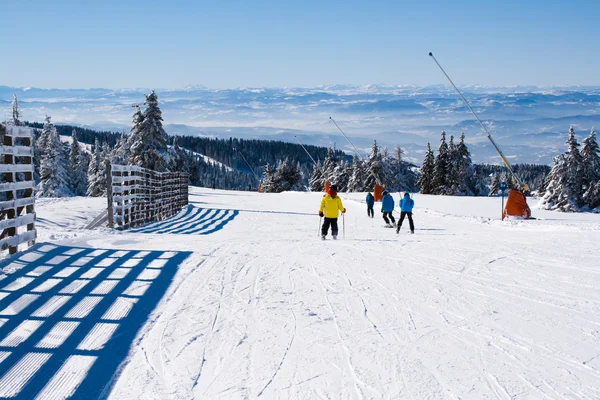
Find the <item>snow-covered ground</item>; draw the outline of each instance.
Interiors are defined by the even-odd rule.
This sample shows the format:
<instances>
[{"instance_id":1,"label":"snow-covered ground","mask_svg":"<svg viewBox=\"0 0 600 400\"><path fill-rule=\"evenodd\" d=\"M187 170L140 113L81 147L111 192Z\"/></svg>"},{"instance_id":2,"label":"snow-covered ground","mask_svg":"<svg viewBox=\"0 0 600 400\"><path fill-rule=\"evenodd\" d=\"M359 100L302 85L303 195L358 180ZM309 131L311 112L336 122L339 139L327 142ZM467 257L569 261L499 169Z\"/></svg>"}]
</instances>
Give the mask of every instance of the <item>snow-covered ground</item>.
<instances>
[{"instance_id":1,"label":"snow-covered ground","mask_svg":"<svg viewBox=\"0 0 600 400\"><path fill-rule=\"evenodd\" d=\"M317 238L319 193L268 194L191 189L190 206L173 219L132 232L86 231L82 228L105 207L104 199L43 200L37 204L40 247L2 264L7 274L0 282L0 397L63 398L73 394L82 398L141 399L244 398L505 399L600 399L600 214L568 214L534 210L534 221L500 221L500 198L461 198L415 195L415 236L403 225L400 235L384 227L376 206L376 219L367 218L363 194L341 195L346 207L345 238L336 242Z\"/></svg>"}]
</instances>

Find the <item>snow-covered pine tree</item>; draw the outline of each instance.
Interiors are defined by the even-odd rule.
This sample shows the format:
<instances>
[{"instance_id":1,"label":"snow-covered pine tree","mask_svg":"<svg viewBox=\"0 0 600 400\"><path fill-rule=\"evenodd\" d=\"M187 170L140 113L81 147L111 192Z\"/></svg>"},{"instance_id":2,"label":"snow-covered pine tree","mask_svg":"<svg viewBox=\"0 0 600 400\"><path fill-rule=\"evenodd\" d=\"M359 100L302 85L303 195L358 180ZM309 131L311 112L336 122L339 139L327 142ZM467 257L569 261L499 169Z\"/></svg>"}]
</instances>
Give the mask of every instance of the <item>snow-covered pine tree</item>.
<instances>
[{"instance_id":1,"label":"snow-covered pine tree","mask_svg":"<svg viewBox=\"0 0 600 400\"><path fill-rule=\"evenodd\" d=\"M425 154L424 159L420 171L420 175L417 184L420 188L420 194L432 194L434 189L433 185L434 167L435 158L431 149L430 143L427 143L427 150Z\"/></svg>"},{"instance_id":2,"label":"snow-covered pine tree","mask_svg":"<svg viewBox=\"0 0 600 400\"><path fill-rule=\"evenodd\" d=\"M586 201L586 205L588 206L590 210L600 213L600 179L595 185L591 186L586 192L584 196L584 200Z\"/></svg>"},{"instance_id":3,"label":"snow-covered pine tree","mask_svg":"<svg viewBox=\"0 0 600 400\"><path fill-rule=\"evenodd\" d=\"M81 151L75 129L72 132L72 141L70 149L69 160L70 182L70 188L72 193L76 196L85 196L87 191L87 170L86 157Z\"/></svg>"},{"instance_id":4,"label":"snow-covered pine tree","mask_svg":"<svg viewBox=\"0 0 600 400\"><path fill-rule=\"evenodd\" d=\"M88 182L87 195L91 197L100 197L106 195L106 163L105 159L106 155L97 138L96 137L92 158L89 164L88 171Z\"/></svg>"},{"instance_id":5,"label":"snow-covered pine tree","mask_svg":"<svg viewBox=\"0 0 600 400\"><path fill-rule=\"evenodd\" d=\"M162 125L162 113L158 105L158 101L156 93L153 90L150 95L147 95L145 103L146 107L142 115L141 122L137 110L134 116L134 123L131 133L131 151L130 162L131 164L158 171L166 171L168 163L168 156L167 151L168 137Z\"/></svg>"},{"instance_id":6,"label":"snow-covered pine tree","mask_svg":"<svg viewBox=\"0 0 600 400\"><path fill-rule=\"evenodd\" d=\"M111 158L113 164L122 165L128 165L130 155L129 142L129 138L124 129L120 137L112 151Z\"/></svg>"},{"instance_id":7,"label":"snow-covered pine tree","mask_svg":"<svg viewBox=\"0 0 600 400\"><path fill-rule=\"evenodd\" d=\"M342 159L337 165L333 173L335 179L334 181L336 184L339 192L348 192L348 183L350 176L351 167Z\"/></svg>"},{"instance_id":8,"label":"snow-covered pine tree","mask_svg":"<svg viewBox=\"0 0 600 400\"><path fill-rule=\"evenodd\" d=\"M445 194L450 195L458 195L459 179L459 171L458 169L459 157L456 145L454 143L454 137L455 136L451 135L448 144L448 171L446 177L447 183L446 187L447 187Z\"/></svg>"},{"instance_id":9,"label":"snow-covered pine tree","mask_svg":"<svg viewBox=\"0 0 600 400\"><path fill-rule=\"evenodd\" d=\"M393 154L384 158L385 171L389 171L385 176L387 188L392 191L414 191L418 178L416 174L413 170L414 165L404 160L404 151L398 144L394 149Z\"/></svg>"},{"instance_id":10,"label":"snow-covered pine tree","mask_svg":"<svg viewBox=\"0 0 600 400\"><path fill-rule=\"evenodd\" d=\"M592 209L597 207L597 200L595 197L596 188L597 184L600 180L600 152L594 129L592 129L589 136L582 141L583 145L581 151L583 174L583 199L587 206Z\"/></svg>"},{"instance_id":11,"label":"snow-covered pine tree","mask_svg":"<svg viewBox=\"0 0 600 400\"><path fill-rule=\"evenodd\" d=\"M20 126L24 125L23 124L21 120L22 116L20 110L18 100L16 94L13 93L12 110L11 116L8 120L4 122L5 125Z\"/></svg>"},{"instance_id":12,"label":"snow-covered pine tree","mask_svg":"<svg viewBox=\"0 0 600 400\"><path fill-rule=\"evenodd\" d=\"M583 171L582 158L578 148L579 146L575 137L575 133L572 126L569 131L569 138L566 142L568 146L567 151L563 154L556 157L552 168L549 175L548 182L545 194L540 203L542 208L567 212L575 212L580 211L583 201L582 197L583 181Z\"/></svg>"},{"instance_id":13,"label":"snow-covered pine tree","mask_svg":"<svg viewBox=\"0 0 600 400\"><path fill-rule=\"evenodd\" d=\"M386 184L385 180L385 176L383 174L383 155L375 139L371 147L371 151L365 160L365 167L367 175L365 181L364 189L369 191L373 189L378 179L381 184Z\"/></svg>"},{"instance_id":14,"label":"snow-covered pine tree","mask_svg":"<svg viewBox=\"0 0 600 400\"><path fill-rule=\"evenodd\" d=\"M492 196L497 194L499 191L500 182L500 178L499 174L495 173L494 173L491 180L490 188L488 196Z\"/></svg>"},{"instance_id":15,"label":"snow-covered pine tree","mask_svg":"<svg viewBox=\"0 0 600 400\"><path fill-rule=\"evenodd\" d=\"M313 167L313 172L312 176L309 181L309 185L310 191L315 192L319 192L324 190L324 179L321 165L319 160Z\"/></svg>"},{"instance_id":16,"label":"snow-covered pine tree","mask_svg":"<svg viewBox=\"0 0 600 400\"><path fill-rule=\"evenodd\" d=\"M189 181L191 185L198 186L202 185L200 178L199 174L200 174L199 162L196 156L190 151L184 151L185 155L185 161L186 167L185 172L187 172L189 176Z\"/></svg>"},{"instance_id":17,"label":"snow-covered pine tree","mask_svg":"<svg viewBox=\"0 0 600 400\"><path fill-rule=\"evenodd\" d=\"M465 137L464 131L461 134L460 141L456 148L457 154L457 168L456 168L458 179L458 186L457 195L473 196L473 192L472 188L473 184L472 179L474 171L473 168L470 153L464 141Z\"/></svg>"},{"instance_id":18,"label":"snow-covered pine tree","mask_svg":"<svg viewBox=\"0 0 600 400\"><path fill-rule=\"evenodd\" d=\"M445 139L446 132L442 130L440 144L438 148L438 153L434 161L433 188L432 194L445 194L448 190L448 172L450 171L449 162L449 155L448 146Z\"/></svg>"},{"instance_id":19,"label":"snow-covered pine tree","mask_svg":"<svg viewBox=\"0 0 600 400\"><path fill-rule=\"evenodd\" d=\"M36 188L36 197L67 197L73 194L70 189L70 181L69 174L67 170L68 161L64 147L56 130L49 122L49 118L47 118L48 128L49 129L45 138L45 148L43 149L40 170L40 181Z\"/></svg>"},{"instance_id":20,"label":"snow-covered pine tree","mask_svg":"<svg viewBox=\"0 0 600 400\"><path fill-rule=\"evenodd\" d=\"M279 163L275 172L274 182L276 182L277 190L278 192L294 190L299 191L303 191L304 189L301 182L302 181L302 177L299 171L294 163L290 162L289 158L286 157L284 160Z\"/></svg>"},{"instance_id":21,"label":"snow-covered pine tree","mask_svg":"<svg viewBox=\"0 0 600 400\"><path fill-rule=\"evenodd\" d=\"M168 169L172 172L187 172L187 167L185 162L186 160L185 152L179 145L179 140L178 136L173 136L173 144L169 151L169 165Z\"/></svg>"},{"instance_id":22,"label":"snow-covered pine tree","mask_svg":"<svg viewBox=\"0 0 600 400\"><path fill-rule=\"evenodd\" d=\"M351 171L347 186L347 192L360 192L364 191L364 183L366 179L367 171L365 171L364 162L357 156L359 155L354 154L351 166L350 167Z\"/></svg>"},{"instance_id":23,"label":"snow-covered pine tree","mask_svg":"<svg viewBox=\"0 0 600 400\"><path fill-rule=\"evenodd\" d=\"M45 116L45 122L43 126L42 130L38 137L36 141L36 145L37 145L41 155L45 155L48 148L49 139L52 134L52 132L56 132L56 128L54 126L51 122L51 116Z\"/></svg>"},{"instance_id":24,"label":"snow-covered pine tree","mask_svg":"<svg viewBox=\"0 0 600 400\"><path fill-rule=\"evenodd\" d=\"M268 163L263 167L263 177L261 185L261 192L268 193L277 193L281 192L280 188L279 183L276 178L276 172L275 168Z\"/></svg>"},{"instance_id":25,"label":"snow-covered pine tree","mask_svg":"<svg viewBox=\"0 0 600 400\"><path fill-rule=\"evenodd\" d=\"M473 187L473 194L476 196L488 196L490 189L488 184L490 180L488 176L476 170L476 168L472 168L474 172L470 179Z\"/></svg>"},{"instance_id":26,"label":"snow-covered pine tree","mask_svg":"<svg viewBox=\"0 0 600 400\"><path fill-rule=\"evenodd\" d=\"M336 169L339 163L339 160L332 149L328 147L328 154L323 164L322 170L324 178L324 183L325 181L331 184L337 184Z\"/></svg>"}]
</instances>

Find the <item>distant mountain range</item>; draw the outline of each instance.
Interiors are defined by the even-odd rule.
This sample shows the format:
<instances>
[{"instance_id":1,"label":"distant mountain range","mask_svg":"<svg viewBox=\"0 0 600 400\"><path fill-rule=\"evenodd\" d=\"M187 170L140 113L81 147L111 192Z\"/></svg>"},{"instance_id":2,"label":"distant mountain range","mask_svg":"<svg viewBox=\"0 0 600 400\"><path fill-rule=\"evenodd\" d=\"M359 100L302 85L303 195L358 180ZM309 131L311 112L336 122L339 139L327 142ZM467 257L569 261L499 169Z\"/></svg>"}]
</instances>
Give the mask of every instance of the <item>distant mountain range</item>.
<instances>
[{"instance_id":1,"label":"distant mountain range","mask_svg":"<svg viewBox=\"0 0 600 400\"><path fill-rule=\"evenodd\" d=\"M177 90L157 90L166 128L169 134L270 139L295 142L295 135L304 143L325 146L335 146L352 153L351 148L328 118L332 116L359 149L367 150L374 139L391 149L398 144L405 149L407 158L420 164L427 142L437 149L441 130L457 137L464 131L475 162L499 163L499 159L475 120L451 88L442 86L335 85L311 88L263 88L209 89L200 85ZM466 86L462 91L508 157L516 162L549 164L553 156L563 151L569 127L574 127L581 141L593 126L600 127L600 87L500 87ZM129 129L134 104L142 104L149 89L57 89L15 88L0 86L0 111L0 119L8 114L13 92L18 96L24 120L42 122L46 114L52 116L53 122L119 131Z\"/></svg>"}]
</instances>

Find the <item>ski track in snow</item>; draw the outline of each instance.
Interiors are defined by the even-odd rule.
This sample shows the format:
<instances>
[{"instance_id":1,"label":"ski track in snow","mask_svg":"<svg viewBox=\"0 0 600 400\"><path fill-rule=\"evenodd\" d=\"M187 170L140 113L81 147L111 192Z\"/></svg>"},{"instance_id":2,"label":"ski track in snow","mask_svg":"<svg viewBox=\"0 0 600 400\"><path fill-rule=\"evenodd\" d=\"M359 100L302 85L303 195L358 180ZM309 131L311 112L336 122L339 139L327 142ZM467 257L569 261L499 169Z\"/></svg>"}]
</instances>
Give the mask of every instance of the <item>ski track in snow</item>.
<instances>
[{"instance_id":1,"label":"ski track in snow","mask_svg":"<svg viewBox=\"0 0 600 400\"><path fill-rule=\"evenodd\" d=\"M580 399L600 399L600 256L596 248L600 238L600 215L571 215L534 210L540 220L500 222L496 217L499 199L469 199L415 195L416 235L381 228L381 218L367 219L363 194L341 194L348 212L345 217L346 239L322 242L315 234L316 209L322 196L318 193L261 194L191 188L190 207L172 219L133 232L87 231L80 229L100 212L104 202L82 198L41 201L36 208L40 239L65 246L133 251L192 252L179 266L168 287L131 342L128 353L105 386L102 397L113 399L264 399ZM2 369L2 363L37 333L39 316L65 313L60 296L44 302L37 298L58 283L71 291L110 293L110 280L90 289L80 284L80 279L92 279L99 271L77 272L91 257L68 256L73 265L56 273L43 265L6 285L1 282L27 264L22 262L5 263L0 281L0 300L9 305L0 312L0 328L26 312L33 316L0 339L0 393L17 393L35 369L36 352L13 364L24 375ZM86 358L75 358L65 362L45 391L57 395L69 392L90 366ZM159 264L140 273L141 279L127 290L144 292ZM115 268L109 279L122 279L123 268ZM89 298L76 307L93 308ZM127 258L110 257L126 266ZM56 339L42 338L45 348ZM61 278L74 281L66 287ZM13 302L16 292L24 294Z\"/></svg>"}]
</instances>

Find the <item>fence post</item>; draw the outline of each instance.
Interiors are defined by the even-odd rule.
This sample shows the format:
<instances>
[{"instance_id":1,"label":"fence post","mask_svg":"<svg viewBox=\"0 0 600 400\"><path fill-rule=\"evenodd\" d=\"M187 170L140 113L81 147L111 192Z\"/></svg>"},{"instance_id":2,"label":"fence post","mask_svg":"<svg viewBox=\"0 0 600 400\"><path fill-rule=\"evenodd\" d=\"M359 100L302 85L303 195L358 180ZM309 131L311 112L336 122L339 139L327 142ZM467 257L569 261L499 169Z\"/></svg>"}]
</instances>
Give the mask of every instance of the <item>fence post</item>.
<instances>
[{"instance_id":1,"label":"fence post","mask_svg":"<svg viewBox=\"0 0 600 400\"><path fill-rule=\"evenodd\" d=\"M34 180L33 173L34 166L33 157L33 140L32 135L23 139L23 145L29 148L29 152L30 156L24 157L23 162L31 165L31 169L29 172L25 172L24 175L25 181L29 181L33 184ZM37 237L37 232L35 229L35 204L33 203L26 206L25 209L25 215L32 214L34 215L33 223L27 224L26 228L27 232L34 231L34 238L28 241L28 246L34 245ZM23 198L34 198L35 196L34 190L33 186L32 187L24 191Z\"/></svg>"},{"instance_id":2,"label":"fence post","mask_svg":"<svg viewBox=\"0 0 600 400\"><path fill-rule=\"evenodd\" d=\"M112 177L112 166L110 160L107 159L106 164L106 179L107 191L106 189L107 197L108 223L108 228L114 228L114 220L113 195L112 182L113 184Z\"/></svg>"},{"instance_id":3,"label":"fence post","mask_svg":"<svg viewBox=\"0 0 600 400\"><path fill-rule=\"evenodd\" d=\"M15 220L17 216L16 211L16 202L17 198L15 190L6 190L6 200L8 201L12 200L14 204L5 211L8 219ZM11 170L4 174L4 178L7 183L11 183L15 182L15 173ZM8 237L17 237L17 227L15 226L7 228L5 231ZM5 161L6 164L13 166L15 165L15 158L12 153L5 155ZM13 142L14 138L7 134L4 137L4 146L11 147L15 144ZM17 245L9 245L9 254L15 254L18 249Z\"/></svg>"}]
</instances>

